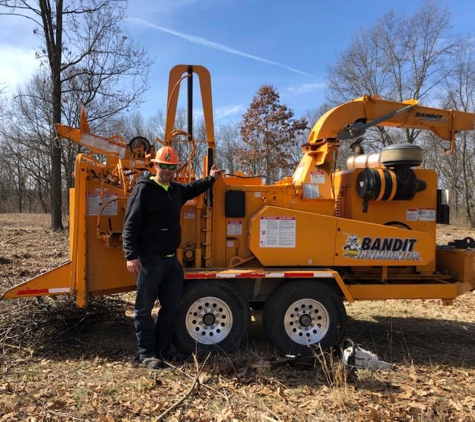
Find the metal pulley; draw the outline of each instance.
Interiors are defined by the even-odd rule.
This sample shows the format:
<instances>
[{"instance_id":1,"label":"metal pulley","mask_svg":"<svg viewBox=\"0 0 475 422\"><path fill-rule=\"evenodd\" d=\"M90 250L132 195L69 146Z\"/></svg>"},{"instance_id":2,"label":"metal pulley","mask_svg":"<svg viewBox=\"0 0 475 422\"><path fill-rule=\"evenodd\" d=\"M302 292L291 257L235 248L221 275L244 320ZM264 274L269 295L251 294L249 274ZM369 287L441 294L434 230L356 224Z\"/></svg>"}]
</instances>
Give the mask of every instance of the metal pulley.
<instances>
[{"instance_id":1,"label":"metal pulley","mask_svg":"<svg viewBox=\"0 0 475 422\"><path fill-rule=\"evenodd\" d=\"M145 159L146 154L150 153L151 148L151 144L150 144L149 140L144 137L140 136L137 136L132 139L131 140L128 145L135 159Z\"/></svg>"}]
</instances>

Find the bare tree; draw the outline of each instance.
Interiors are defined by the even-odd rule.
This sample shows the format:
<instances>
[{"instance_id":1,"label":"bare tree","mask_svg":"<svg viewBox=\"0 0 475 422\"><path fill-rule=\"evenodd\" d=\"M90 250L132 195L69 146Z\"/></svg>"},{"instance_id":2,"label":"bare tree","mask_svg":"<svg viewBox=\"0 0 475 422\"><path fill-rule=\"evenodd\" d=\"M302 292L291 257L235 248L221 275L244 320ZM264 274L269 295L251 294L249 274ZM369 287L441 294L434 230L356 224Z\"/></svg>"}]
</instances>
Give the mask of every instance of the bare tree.
<instances>
[{"instance_id":1,"label":"bare tree","mask_svg":"<svg viewBox=\"0 0 475 422\"><path fill-rule=\"evenodd\" d=\"M451 64L454 48L460 41L451 35L451 14L447 7L441 6L436 0L426 0L414 14L409 16L391 11L381 16L373 27L362 30L354 36L349 47L339 55L337 62L327 70L327 100L334 105L359 97L365 94L378 95L386 99L401 101L411 98L423 100L428 105L435 101L440 87L449 76L452 70ZM421 132L413 129L406 129L402 138L401 132L379 127L372 130L373 137L368 140L384 146L388 144L399 142L413 143Z\"/></svg>"},{"instance_id":2,"label":"bare tree","mask_svg":"<svg viewBox=\"0 0 475 422\"><path fill-rule=\"evenodd\" d=\"M232 174L236 173L239 169L238 156L238 152L242 147L242 143L240 133L239 124L235 123L228 123L218 127L216 135L217 143L217 159L220 168L224 168L227 173Z\"/></svg>"},{"instance_id":3,"label":"bare tree","mask_svg":"<svg viewBox=\"0 0 475 422\"><path fill-rule=\"evenodd\" d=\"M50 140L53 135L51 122L50 105L50 92L43 82L41 74L37 74L23 87L17 89L16 94L9 102L5 102L0 122L0 143L4 155L5 163L11 170L15 181L15 185L24 184L22 173L27 174L30 181L28 185L33 186L37 193L42 195L37 198L45 212L50 212L50 203L46 204L50 200L51 158L51 145ZM18 211L22 212L23 208L19 201Z\"/></svg>"},{"instance_id":4,"label":"bare tree","mask_svg":"<svg viewBox=\"0 0 475 422\"><path fill-rule=\"evenodd\" d=\"M239 151L239 160L244 169L252 175L259 175L265 179L266 183L275 181L284 176L290 176L295 167L295 163L291 153L301 138L302 133L309 127L306 118L297 120L293 118L294 114L286 105L280 103L280 97L274 86L264 84L258 91L244 115L240 130L243 146Z\"/></svg>"},{"instance_id":5,"label":"bare tree","mask_svg":"<svg viewBox=\"0 0 475 422\"><path fill-rule=\"evenodd\" d=\"M140 101L140 97L147 87L147 79L150 62L144 50L131 41L127 31L119 25L123 18L127 4L126 0L74 0L64 5L63 0L0 0L0 14L21 16L32 21L35 25L34 32L40 39L42 47L37 53L37 57L47 67L51 90L51 98L50 111L52 124L61 123L65 115L62 100L64 94L69 94L70 106L80 100L87 105L91 104L89 116L92 121L97 123L115 114ZM62 229L62 180L61 173L62 145L51 137L50 141L51 167L51 228Z\"/></svg>"},{"instance_id":6,"label":"bare tree","mask_svg":"<svg viewBox=\"0 0 475 422\"><path fill-rule=\"evenodd\" d=\"M439 161L437 168L441 174L445 174L448 182L445 186L449 188L455 194L452 203L464 213L463 217L471 228L475 226L475 133L465 131L457 135L456 155ZM453 68L451 74L444 82L444 88L441 102L445 108L473 112L475 108L475 48L471 39L466 39L458 45L454 52L452 64Z\"/></svg>"}]
</instances>

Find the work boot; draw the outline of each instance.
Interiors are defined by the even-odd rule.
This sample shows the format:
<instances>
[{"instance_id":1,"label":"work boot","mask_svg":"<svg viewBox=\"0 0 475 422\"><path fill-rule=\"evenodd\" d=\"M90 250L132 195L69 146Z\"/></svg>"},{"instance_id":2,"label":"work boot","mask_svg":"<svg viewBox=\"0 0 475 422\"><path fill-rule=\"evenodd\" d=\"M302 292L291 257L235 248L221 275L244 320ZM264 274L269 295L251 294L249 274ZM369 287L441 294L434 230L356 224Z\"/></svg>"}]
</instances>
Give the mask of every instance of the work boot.
<instances>
[{"instance_id":1,"label":"work boot","mask_svg":"<svg viewBox=\"0 0 475 422\"><path fill-rule=\"evenodd\" d=\"M159 369L164 367L165 366L163 361L154 357L150 357L148 358L144 358L141 362L144 367L152 369Z\"/></svg>"},{"instance_id":2,"label":"work boot","mask_svg":"<svg viewBox=\"0 0 475 422\"><path fill-rule=\"evenodd\" d=\"M172 363L173 362L184 362L187 358L188 357L184 354L179 352L173 351L170 349L161 349L159 353L159 358L164 360L164 361Z\"/></svg>"}]
</instances>

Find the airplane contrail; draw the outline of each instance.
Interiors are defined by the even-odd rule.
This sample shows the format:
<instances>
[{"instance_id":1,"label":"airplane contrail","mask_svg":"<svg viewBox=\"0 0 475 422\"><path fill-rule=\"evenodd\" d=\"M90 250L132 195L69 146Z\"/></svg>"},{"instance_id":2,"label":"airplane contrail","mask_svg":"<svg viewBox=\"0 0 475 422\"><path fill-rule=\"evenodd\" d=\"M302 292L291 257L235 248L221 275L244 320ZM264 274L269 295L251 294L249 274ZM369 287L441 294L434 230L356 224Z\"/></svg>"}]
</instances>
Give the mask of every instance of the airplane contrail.
<instances>
[{"instance_id":1,"label":"airplane contrail","mask_svg":"<svg viewBox=\"0 0 475 422\"><path fill-rule=\"evenodd\" d=\"M182 33L162 27L138 18L129 17L126 20L132 23L144 25L157 30L163 32L179 37L193 43L198 44L232 54L248 58L266 63L284 68L288 70L311 78L316 79L314 76L307 73L280 63L249 54L240 51L215 42L210 41L200 37Z\"/></svg>"}]
</instances>

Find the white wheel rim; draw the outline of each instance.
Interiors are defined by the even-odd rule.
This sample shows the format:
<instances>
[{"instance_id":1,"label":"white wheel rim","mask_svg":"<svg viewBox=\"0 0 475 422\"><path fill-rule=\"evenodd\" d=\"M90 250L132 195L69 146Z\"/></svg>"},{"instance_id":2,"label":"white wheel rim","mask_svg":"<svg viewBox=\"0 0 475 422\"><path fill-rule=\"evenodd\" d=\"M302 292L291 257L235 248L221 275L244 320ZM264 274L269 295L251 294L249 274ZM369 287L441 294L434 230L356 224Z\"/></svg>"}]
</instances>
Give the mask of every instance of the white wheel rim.
<instances>
[{"instance_id":1,"label":"white wheel rim","mask_svg":"<svg viewBox=\"0 0 475 422\"><path fill-rule=\"evenodd\" d=\"M305 298L292 303L287 310L284 317L284 324L285 330L290 339L296 343L303 345L312 345L317 343L323 339L329 330L330 322L330 318L327 309L323 306L321 302L309 298Z\"/></svg>"},{"instance_id":2,"label":"white wheel rim","mask_svg":"<svg viewBox=\"0 0 475 422\"><path fill-rule=\"evenodd\" d=\"M230 307L222 300L216 297L205 297L199 299L192 304L188 310L186 318L186 327L189 334L196 342L203 344L215 344L221 342L228 336L232 329L233 323L233 316Z\"/></svg>"}]
</instances>

